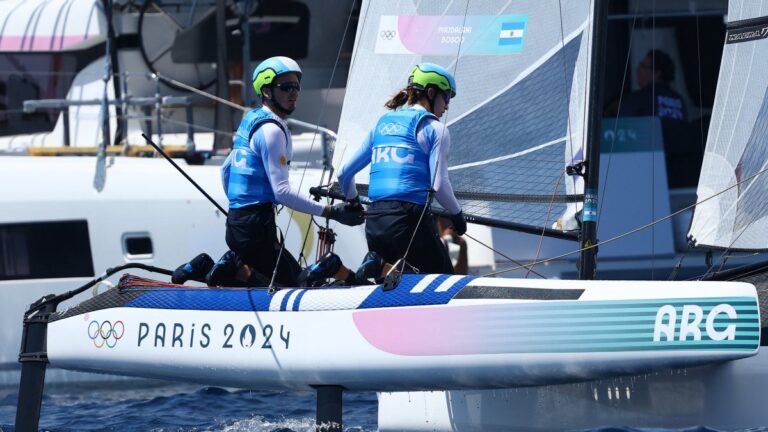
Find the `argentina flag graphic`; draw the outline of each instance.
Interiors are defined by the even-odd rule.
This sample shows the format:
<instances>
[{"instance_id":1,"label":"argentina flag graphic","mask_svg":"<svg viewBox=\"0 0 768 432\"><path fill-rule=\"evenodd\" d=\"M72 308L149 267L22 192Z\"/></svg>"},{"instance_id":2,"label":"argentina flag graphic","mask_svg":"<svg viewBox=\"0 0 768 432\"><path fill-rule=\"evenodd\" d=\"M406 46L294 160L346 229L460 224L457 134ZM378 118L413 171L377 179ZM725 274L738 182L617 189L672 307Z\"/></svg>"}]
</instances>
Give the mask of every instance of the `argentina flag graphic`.
<instances>
[{"instance_id":1,"label":"argentina flag graphic","mask_svg":"<svg viewBox=\"0 0 768 432\"><path fill-rule=\"evenodd\" d=\"M526 21L519 21L517 22L502 22L500 31L498 44L502 46L517 45L522 45L526 25Z\"/></svg>"}]
</instances>

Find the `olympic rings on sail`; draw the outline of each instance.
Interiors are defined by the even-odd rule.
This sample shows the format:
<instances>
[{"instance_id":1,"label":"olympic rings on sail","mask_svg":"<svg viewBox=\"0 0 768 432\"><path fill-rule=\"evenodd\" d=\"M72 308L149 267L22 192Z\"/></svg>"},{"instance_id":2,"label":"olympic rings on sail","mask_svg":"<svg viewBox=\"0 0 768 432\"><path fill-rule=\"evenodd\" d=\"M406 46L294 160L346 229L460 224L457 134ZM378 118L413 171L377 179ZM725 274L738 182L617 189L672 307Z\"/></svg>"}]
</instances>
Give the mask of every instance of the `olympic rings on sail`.
<instances>
[{"instance_id":1,"label":"olympic rings on sail","mask_svg":"<svg viewBox=\"0 0 768 432\"><path fill-rule=\"evenodd\" d=\"M396 36L397 32L393 30L381 30L380 35L381 39L387 40L391 40Z\"/></svg>"},{"instance_id":2,"label":"olympic rings on sail","mask_svg":"<svg viewBox=\"0 0 768 432\"><path fill-rule=\"evenodd\" d=\"M125 328L124 323L119 320L113 323L110 321L106 320L101 323L93 319L88 326L88 336L93 341L95 348L101 348L106 345L109 348L113 348L120 339L124 336Z\"/></svg>"}]
</instances>

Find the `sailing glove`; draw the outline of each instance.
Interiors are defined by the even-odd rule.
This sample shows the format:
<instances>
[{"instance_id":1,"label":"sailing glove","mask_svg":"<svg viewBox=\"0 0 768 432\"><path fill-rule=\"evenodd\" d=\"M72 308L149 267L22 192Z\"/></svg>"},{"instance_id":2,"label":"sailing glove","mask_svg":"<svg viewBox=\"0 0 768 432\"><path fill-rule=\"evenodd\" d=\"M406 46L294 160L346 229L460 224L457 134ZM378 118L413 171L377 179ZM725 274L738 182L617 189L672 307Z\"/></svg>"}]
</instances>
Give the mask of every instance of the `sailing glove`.
<instances>
[{"instance_id":1,"label":"sailing glove","mask_svg":"<svg viewBox=\"0 0 768 432\"><path fill-rule=\"evenodd\" d=\"M467 230L467 225L462 210L458 213L449 217L453 225L455 232L459 235L464 235Z\"/></svg>"},{"instance_id":2,"label":"sailing glove","mask_svg":"<svg viewBox=\"0 0 768 432\"><path fill-rule=\"evenodd\" d=\"M358 210L356 209L361 209L362 211L362 205L360 200L359 195L353 198L348 200L348 202L353 209Z\"/></svg>"},{"instance_id":3,"label":"sailing glove","mask_svg":"<svg viewBox=\"0 0 768 432\"><path fill-rule=\"evenodd\" d=\"M364 221L364 214L362 206L355 207L352 205L344 202L340 202L330 207L330 210L328 214L328 218L338 221L345 225L354 226L362 224Z\"/></svg>"}]
</instances>

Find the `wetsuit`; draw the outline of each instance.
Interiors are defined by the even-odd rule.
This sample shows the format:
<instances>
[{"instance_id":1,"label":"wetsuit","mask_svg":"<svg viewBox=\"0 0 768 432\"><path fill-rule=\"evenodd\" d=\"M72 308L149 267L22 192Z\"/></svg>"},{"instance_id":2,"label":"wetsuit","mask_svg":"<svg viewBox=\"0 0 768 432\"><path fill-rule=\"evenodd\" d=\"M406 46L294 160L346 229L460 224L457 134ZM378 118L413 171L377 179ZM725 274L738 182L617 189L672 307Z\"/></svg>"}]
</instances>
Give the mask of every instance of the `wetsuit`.
<instances>
[{"instance_id":1,"label":"wetsuit","mask_svg":"<svg viewBox=\"0 0 768 432\"><path fill-rule=\"evenodd\" d=\"M435 116L418 104L388 113L382 116L363 144L339 172L338 176L341 187L348 199L357 195L354 178L356 173L371 163L369 197L372 201L366 220L366 236L369 249L378 253L389 263L393 263L404 256L411 237L416 234L406 261L421 273L454 273L448 254L437 233L434 220L427 212L419 225L419 218L423 212L434 179L435 198L452 215L461 211L448 178L447 167L447 156L450 145L450 136L448 130Z\"/></svg>"}]
</instances>

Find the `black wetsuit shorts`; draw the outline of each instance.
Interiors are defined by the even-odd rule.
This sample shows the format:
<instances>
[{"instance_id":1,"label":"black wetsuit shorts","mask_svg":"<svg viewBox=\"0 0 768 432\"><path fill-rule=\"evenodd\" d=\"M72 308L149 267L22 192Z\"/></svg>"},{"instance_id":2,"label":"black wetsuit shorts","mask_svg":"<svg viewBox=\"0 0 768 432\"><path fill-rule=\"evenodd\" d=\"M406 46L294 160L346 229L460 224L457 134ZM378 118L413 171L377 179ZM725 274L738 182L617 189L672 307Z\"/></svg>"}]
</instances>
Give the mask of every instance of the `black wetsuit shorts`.
<instances>
[{"instance_id":1,"label":"black wetsuit shorts","mask_svg":"<svg viewBox=\"0 0 768 432\"><path fill-rule=\"evenodd\" d=\"M270 280L279 254L280 262L275 279L276 284L283 286L298 286L297 278L301 270L300 265L287 249L280 254L281 243L278 239L274 208L272 204L256 204L240 208L230 208L227 216L225 240L229 248L236 253L243 262Z\"/></svg>"},{"instance_id":2,"label":"black wetsuit shorts","mask_svg":"<svg viewBox=\"0 0 768 432\"><path fill-rule=\"evenodd\" d=\"M454 272L447 249L438 235L434 218L427 212L419 225L419 218L424 210L424 206L400 201L380 201L372 203L369 207L366 219L366 234L369 250L377 252L387 262L393 264L404 255L409 242L415 230L416 234L405 262L418 269L421 274L433 273L453 274Z\"/></svg>"}]
</instances>

